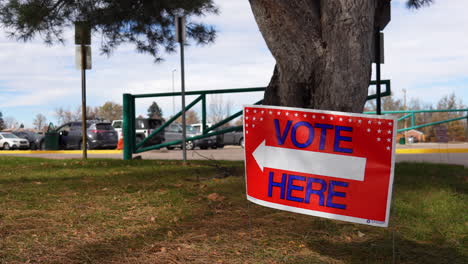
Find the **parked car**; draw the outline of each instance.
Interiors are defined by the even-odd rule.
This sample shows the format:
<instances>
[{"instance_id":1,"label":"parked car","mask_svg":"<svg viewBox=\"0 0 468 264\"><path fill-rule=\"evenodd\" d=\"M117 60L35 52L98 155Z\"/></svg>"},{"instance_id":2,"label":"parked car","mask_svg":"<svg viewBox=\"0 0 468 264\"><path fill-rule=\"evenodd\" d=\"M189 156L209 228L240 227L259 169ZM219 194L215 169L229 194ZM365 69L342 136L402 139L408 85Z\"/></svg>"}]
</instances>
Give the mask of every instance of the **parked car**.
<instances>
[{"instance_id":1,"label":"parked car","mask_svg":"<svg viewBox=\"0 0 468 264\"><path fill-rule=\"evenodd\" d=\"M24 131L19 130L11 132L20 138L27 139L29 143L29 149L34 150L38 149L39 147L37 140L40 136L39 134L31 131L24 130Z\"/></svg>"},{"instance_id":2,"label":"parked car","mask_svg":"<svg viewBox=\"0 0 468 264\"><path fill-rule=\"evenodd\" d=\"M182 125L178 123L173 123L171 124L165 128L164 135L165 133L165 138L164 143L172 142L173 141L182 140L182 134L183 130L182 129ZM196 144L192 141L187 141L186 144L186 149L194 149ZM175 145L167 146L166 148L170 150L176 148L176 147L181 148L182 148L182 144L179 144ZM186 136L187 138L195 136L196 135L192 133L188 130L186 130Z\"/></svg>"},{"instance_id":3,"label":"parked car","mask_svg":"<svg viewBox=\"0 0 468 264\"><path fill-rule=\"evenodd\" d=\"M243 149L244 145L244 136L242 131L236 131L232 132L226 133L224 135L224 144L227 145L240 145Z\"/></svg>"},{"instance_id":4,"label":"parked car","mask_svg":"<svg viewBox=\"0 0 468 264\"><path fill-rule=\"evenodd\" d=\"M103 122L99 122L87 121L87 148L90 149L104 148L111 149L116 149L118 141L118 137L117 133L111 125L110 123ZM82 122L70 122L58 127L56 131L58 132L59 136L59 149L78 149L82 148ZM39 139L39 143L40 149L45 149L45 135Z\"/></svg>"},{"instance_id":5,"label":"parked car","mask_svg":"<svg viewBox=\"0 0 468 264\"><path fill-rule=\"evenodd\" d=\"M209 138L204 138L186 142L186 149L192 150L198 147L201 149L208 149L209 147L216 148L216 137L207 137ZM171 123L165 130L165 143L174 141L178 140L182 140L182 125L178 123ZM198 131L191 125L186 125L186 137L188 138L193 137L199 135ZM165 148L169 149L180 148L183 146L180 144L176 145L172 145Z\"/></svg>"},{"instance_id":6,"label":"parked car","mask_svg":"<svg viewBox=\"0 0 468 264\"><path fill-rule=\"evenodd\" d=\"M27 139L24 139L20 138L12 133L6 132L0 132L0 148L4 150L25 149L29 149L29 143Z\"/></svg>"},{"instance_id":7,"label":"parked car","mask_svg":"<svg viewBox=\"0 0 468 264\"><path fill-rule=\"evenodd\" d=\"M212 136L205 138L204 137L205 143L202 147L201 145L200 148L205 149L209 148L209 147L214 149L219 148L223 148L224 146L224 138L223 134L220 135ZM202 124L200 123L196 123L198 124L191 124L192 132L197 135L201 135L203 132ZM206 123L207 127L211 127L213 125L210 123Z\"/></svg>"},{"instance_id":8,"label":"parked car","mask_svg":"<svg viewBox=\"0 0 468 264\"><path fill-rule=\"evenodd\" d=\"M154 131L162 125L163 121L164 120L152 118L135 118L135 124L136 142L140 142L147 137ZM165 132L163 131L155 135L150 140L145 146L154 145L160 144L160 143L164 142ZM122 128L123 130L123 120L113 120L112 125L118 134L119 140L123 137Z\"/></svg>"}]
</instances>

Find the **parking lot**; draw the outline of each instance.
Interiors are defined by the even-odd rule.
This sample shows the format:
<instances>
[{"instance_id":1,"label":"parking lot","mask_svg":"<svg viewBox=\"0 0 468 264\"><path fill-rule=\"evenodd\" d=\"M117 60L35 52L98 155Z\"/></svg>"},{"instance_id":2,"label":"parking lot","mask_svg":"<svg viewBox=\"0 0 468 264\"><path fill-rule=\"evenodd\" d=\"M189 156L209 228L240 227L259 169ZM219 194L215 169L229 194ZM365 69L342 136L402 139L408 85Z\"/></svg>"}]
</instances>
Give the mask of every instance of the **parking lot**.
<instances>
[{"instance_id":1,"label":"parking lot","mask_svg":"<svg viewBox=\"0 0 468 264\"><path fill-rule=\"evenodd\" d=\"M468 143L449 144L427 143L404 145L397 145L397 149L396 162L408 161L413 162L421 162L440 163L464 165L468 168ZM187 156L188 160L201 160L205 159L218 160L244 160L244 154L243 147L235 146L227 146L221 149L193 150L187 150ZM74 151L0 151L0 155L34 157L58 159L81 158L83 154L78 150ZM159 159L178 160L182 159L182 153L180 149L172 150L162 149L134 155L134 157L141 156L142 159ZM121 150L92 150L88 152L88 158L104 158L121 159L123 155Z\"/></svg>"}]
</instances>

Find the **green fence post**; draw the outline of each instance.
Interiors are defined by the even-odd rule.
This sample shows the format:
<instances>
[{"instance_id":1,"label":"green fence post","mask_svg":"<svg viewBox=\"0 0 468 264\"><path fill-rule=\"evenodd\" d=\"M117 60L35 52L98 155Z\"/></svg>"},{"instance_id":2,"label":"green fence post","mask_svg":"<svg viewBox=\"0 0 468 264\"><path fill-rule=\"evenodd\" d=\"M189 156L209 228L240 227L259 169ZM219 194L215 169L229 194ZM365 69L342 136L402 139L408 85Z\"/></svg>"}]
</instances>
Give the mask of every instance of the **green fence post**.
<instances>
[{"instance_id":1,"label":"green fence post","mask_svg":"<svg viewBox=\"0 0 468 264\"><path fill-rule=\"evenodd\" d=\"M206 114L206 94L202 94L202 133L206 133L205 132L207 128L206 121L207 112Z\"/></svg>"},{"instance_id":2,"label":"green fence post","mask_svg":"<svg viewBox=\"0 0 468 264\"><path fill-rule=\"evenodd\" d=\"M415 113L412 113L411 116L411 127L414 127L415 125Z\"/></svg>"},{"instance_id":3,"label":"green fence post","mask_svg":"<svg viewBox=\"0 0 468 264\"><path fill-rule=\"evenodd\" d=\"M122 129L124 141L123 152L123 159L126 160L131 160L133 151L132 148L132 123L134 123L134 117L132 114L132 99L134 100L131 94L123 94L123 129Z\"/></svg>"}]
</instances>

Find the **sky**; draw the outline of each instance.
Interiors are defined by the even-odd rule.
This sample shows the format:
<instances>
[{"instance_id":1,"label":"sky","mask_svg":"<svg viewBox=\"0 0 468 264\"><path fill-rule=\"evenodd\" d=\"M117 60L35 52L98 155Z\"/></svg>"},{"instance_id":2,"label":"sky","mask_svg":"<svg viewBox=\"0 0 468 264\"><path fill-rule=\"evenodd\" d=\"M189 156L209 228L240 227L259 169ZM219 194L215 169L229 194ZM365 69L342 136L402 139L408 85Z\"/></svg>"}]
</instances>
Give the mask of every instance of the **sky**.
<instances>
[{"instance_id":1,"label":"sky","mask_svg":"<svg viewBox=\"0 0 468 264\"><path fill-rule=\"evenodd\" d=\"M442 96L454 93L468 105L468 15L468 0L436 0L432 6L418 10L410 10L405 7L405 0L392 0L392 20L384 30L385 38L385 63L382 67L382 79L391 79L393 95L402 99L402 89L406 89L408 98L417 98L424 102L435 104ZM36 114L43 113L49 121L56 123L55 109L61 107L75 111L81 104L81 73L75 67L75 48L72 29L65 33L66 43L52 46L45 45L41 39L25 43L6 38L5 30L0 29L0 109L4 117L12 117L27 127L31 127ZM265 87L270 80L275 62L259 31L247 0L214 0L221 10L220 14L200 18L205 22L214 26L218 31L216 43L204 46L192 45L185 49L186 91L255 87ZM89 106L99 106L108 101L122 103L122 93L137 94L167 92L180 91L180 53L163 54L164 62L154 64L152 56L137 53L132 45L121 46L109 57L99 53L100 36L94 36L92 42L92 69L87 71L87 101ZM251 104L261 99L263 94L257 93L226 95L222 98L225 104L230 101L234 110L240 110L243 104ZM166 117L180 110L180 97L177 97L174 106L172 98L156 99ZM152 99L138 99L136 113L144 115ZM188 97L187 103L194 98ZM194 109L200 111L201 106ZM209 103L214 99L209 97Z\"/></svg>"}]
</instances>

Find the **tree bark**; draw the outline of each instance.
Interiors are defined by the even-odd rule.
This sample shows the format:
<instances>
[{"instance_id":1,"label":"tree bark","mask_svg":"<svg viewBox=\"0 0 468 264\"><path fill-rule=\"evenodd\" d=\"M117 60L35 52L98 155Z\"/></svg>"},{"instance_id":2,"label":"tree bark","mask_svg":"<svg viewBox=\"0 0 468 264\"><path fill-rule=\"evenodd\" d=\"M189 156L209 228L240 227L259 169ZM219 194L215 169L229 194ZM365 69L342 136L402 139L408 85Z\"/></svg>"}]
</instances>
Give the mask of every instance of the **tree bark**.
<instances>
[{"instance_id":1,"label":"tree bark","mask_svg":"<svg viewBox=\"0 0 468 264\"><path fill-rule=\"evenodd\" d=\"M250 0L251 7L260 30L272 54L276 60L276 66L271 80L265 93L264 104L327 110L333 110L358 113L362 112L366 101L371 74L372 47L373 35L376 29L375 18L379 2L388 0Z\"/></svg>"}]
</instances>

